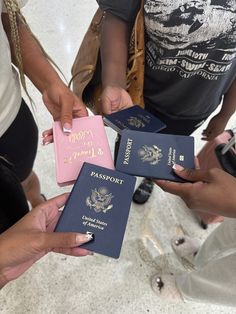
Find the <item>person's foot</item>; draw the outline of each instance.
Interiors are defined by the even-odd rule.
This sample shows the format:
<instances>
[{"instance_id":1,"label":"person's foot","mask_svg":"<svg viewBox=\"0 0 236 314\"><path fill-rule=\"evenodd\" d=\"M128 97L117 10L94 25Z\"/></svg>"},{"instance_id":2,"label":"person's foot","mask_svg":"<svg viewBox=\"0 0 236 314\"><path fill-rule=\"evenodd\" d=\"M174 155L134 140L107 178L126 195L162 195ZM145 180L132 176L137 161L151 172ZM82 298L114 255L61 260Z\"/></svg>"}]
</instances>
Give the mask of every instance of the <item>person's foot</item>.
<instances>
[{"instance_id":1,"label":"person's foot","mask_svg":"<svg viewBox=\"0 0 236 314\"><path fill-rule=\"evenodd\" d=\"M176 236L172 238L171 243L172 248L175 253L180 259L184 259L193 264L194 258L200 248L201 242L198 238L192 238L186 235L182 235L184 236Z\"/></svg>"},{"instance_id":2,"label":"person's foot","mask_svg":"<svg viewBox=\"0 0 236 314\"><path fill-rule=\"evenodd\" d=\"M163 275L157 274L152 277L151 281L151 285L153 290L161 299L166 300L177 302L179 301L183 301L183 300L180 293L177 288L175 281L175 278L173 274L167 275Z\"/></svg>"},{"instance_id":3,"label":"person's foot","mask_svg":"<svg viewBox=\"0 0 236 314\"><path fill-rule=\"evenodd\" d=\"M138 187L135 191L133 195L133 202L139 204L143 204L147 202L153 190L153 188L154 184L152 180L147 178L144 178Z\"/></svg>"}]
</instances>

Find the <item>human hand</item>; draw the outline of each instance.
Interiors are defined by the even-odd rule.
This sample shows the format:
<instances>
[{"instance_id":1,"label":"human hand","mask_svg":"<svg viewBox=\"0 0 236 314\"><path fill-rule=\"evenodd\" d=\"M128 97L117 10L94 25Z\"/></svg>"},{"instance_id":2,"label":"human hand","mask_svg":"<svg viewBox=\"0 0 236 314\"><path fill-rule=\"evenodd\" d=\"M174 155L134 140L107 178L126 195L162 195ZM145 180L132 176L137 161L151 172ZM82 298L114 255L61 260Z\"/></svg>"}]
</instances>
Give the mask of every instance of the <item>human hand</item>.
<instances>
[{"instance_id":1,"label":"human hand","mask_svg":"<svg viewBox=\"0 0 236 314\"><path fill-rule=\"evenodd\" d=\"M213 139L224 131L228 121L229 120L219 113L220 114L215 115L210 121L207 127L202 133L202 138L200 139L207 141L213 140Z\"/></svg>"},{"instance_id":2,"label":"human hand","mask_svg":"<svg viewBox=\"0 0 236 314\"><path fill-rule=\"evenodd\" d=\"M42 145L47 145L53 142L53 130L51 127L50 129L44 130L42 134Z\"/></svg>"},{"instance_id":3,"label":"human hand","mask_svg":"<svg viewBox=\"0 0 236 314\"><path fill-rule=\"evenodd\" d=\"M126 90L120 87L110 86L106 86L103 91L101 97L101 108L103 113L106 114L110 114L124 109L133 106L133 104L132 100L130 96Z\"/></svg>"},{"instance_id":4,"label":"human hand","mask_svg":"<svg viewBox=\"0 0 236 314\"><path fill-rule=\"evenodd\" d=\"M52 115L54 120L60 120L62 125L63 131L70 134L72 125L72 118L81 117L87 116L88 114L86 107L80 99L61 81L48 86L42 93L44 102L48 110Z\"/></svg>"},{"instance_id":5,"label":"human hand","mask_svg":"<svg viewBox=\"0 0 236 314\"><path fill-rule=\"evenodd\" d=\"M184 169L180 166L176 165L174 171L178 176L192 182L181 183L159 180L155 181L157 185L161 187L165 191L180 196L184 201L188 207L195 210L209 212L218 215L229 217L236 217L236 196L235 192L236 188L236 179L232 176L220 169L200 170Z\"/></svg>"},{"instance_id":6,"label":"human hand","mask_svg":"<svg viewBox=\"0 0 236 314\"><path fill-rule=\"evenodd\" d=\"M65 203L69 194L63 194L48 201L36 207L13 226L6 231L0 234L0 288L10 281L16 279L35 263L39 259L51 251L74 256L85 256L93 253L78 246L91 240L91 236L78 233L57 233L53 232L60 215L59 210Z\"/></svg>"}]
</instances>

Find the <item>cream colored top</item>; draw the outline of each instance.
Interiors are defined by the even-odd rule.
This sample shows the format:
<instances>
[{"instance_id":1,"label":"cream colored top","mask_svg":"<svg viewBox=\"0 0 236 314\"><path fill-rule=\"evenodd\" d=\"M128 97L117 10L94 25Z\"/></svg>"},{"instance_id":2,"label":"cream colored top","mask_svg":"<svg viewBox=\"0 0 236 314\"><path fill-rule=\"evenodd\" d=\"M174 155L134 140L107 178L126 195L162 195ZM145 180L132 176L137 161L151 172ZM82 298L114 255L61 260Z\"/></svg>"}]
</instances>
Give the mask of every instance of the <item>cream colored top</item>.
<instances>
[{"instance_id":1,"label":"cream colored top","mask_svg":"<svg viewBox=\"0 0 236 314\"><path fill-rule=\"evenodd\" d=\"M3 28L2 21L0 21L0 137L7 130L15 118L19 110L21 102L21 91L18 74L11 62L11 54L8 40L5 32ZM4 6L3 1L4 0L0 0L0 13L6 12L5 4ZM27 0L18 0L19 6L20 8L24 6Z\"/></svg>"}]
</instances>

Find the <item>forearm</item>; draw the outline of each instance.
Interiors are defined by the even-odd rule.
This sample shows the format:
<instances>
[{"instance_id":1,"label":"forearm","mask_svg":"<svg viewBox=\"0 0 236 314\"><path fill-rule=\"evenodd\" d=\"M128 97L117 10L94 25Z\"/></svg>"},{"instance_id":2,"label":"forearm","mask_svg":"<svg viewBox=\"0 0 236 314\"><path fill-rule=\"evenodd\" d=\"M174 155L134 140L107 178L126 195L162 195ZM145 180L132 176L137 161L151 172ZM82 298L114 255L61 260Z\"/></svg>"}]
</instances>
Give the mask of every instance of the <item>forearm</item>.
<instances>
[{"instance_id":1,"label":"forearm","mask_svg":"<svg viewBox=\"0 0 236 314\"><path fill-rule=\"evenodd\" d=\"M234 81L226 94L225 94L222 106L220 113L222 116L228 119L230 118L235 111L236 109L236 80L234 80Z\"/></svg>"},{"instance_id":2,"label":"forearm","mask_svg":"<svg viewBox=\"0 0 236 314\"><path fill-rule=\"evenodd\" d=\"M103 86L118 86L122 88L126 89L126 73L128 58L128 48L131 29L129 24L116 17L111 14L107 13L104 20L102 29L101 44L102 75L102 82Z\"/></svg>"},{"instance_id":3,"label":"forearm","mask_svg":"<svg viewBox=\"0 0 236 314\"><path fill-rule=\"evenodd\" d=\"M45 55L36 41L35 41L30 32L22 23L19 27L19 30L21 49L23 66L24 72L27 76L41 93L46 89L48 85L58 82L59 84L61 81L59 76L53 67L47 59Z\"/></svg>"},{"instance_id":4,"label":"forearm","mask_svg":"<svg viewBox=\"0 0 236 314\"><path fill-rule=\"evenodd\" d=\"M56 71L47 59L44 53L37 42L33 37L30 31L24 23L18 18L18 29L20 41L21 54L24 73L25 73L40 92L42 93L47 86L53 82L61 82L60 78ZM10 44L13 64L17 65L14 46L12 41L11 34L11 30L8 16L5 14L3 14L3 24Z\"/></svg>"}]
</instances>

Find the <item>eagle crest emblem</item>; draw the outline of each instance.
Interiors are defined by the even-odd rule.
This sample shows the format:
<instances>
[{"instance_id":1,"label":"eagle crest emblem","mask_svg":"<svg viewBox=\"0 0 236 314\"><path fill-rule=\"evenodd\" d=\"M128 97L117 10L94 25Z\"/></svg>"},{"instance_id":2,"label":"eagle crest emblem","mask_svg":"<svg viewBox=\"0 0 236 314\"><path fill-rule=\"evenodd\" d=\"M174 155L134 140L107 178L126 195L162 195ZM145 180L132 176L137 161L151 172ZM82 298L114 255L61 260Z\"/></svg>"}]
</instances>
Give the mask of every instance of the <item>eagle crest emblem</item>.
<instances>
[{"instance_id":1,"label":"eagle crest emblem","mask_svg":"<svg viewBox=\"0 0 236 314\"><path fill-rule=\"evenodd\" d=\"M128 124L131 126L133 126L137 128L141 128L145 126L145 125L141 120L136 117L132 117L132 115L128 120Z\"/></svg>"},{"instance_id":2,"label":"eagle crest emblem","mask_svg":"<svg viewBox=\"0 0 236 314\"><path fill-rule=\"evenodd\" d=\"M100 188L92 190L91 195L92 196L87 197L86 200L86 205L91 209L98 213L101 212L105 213L112 208L113 208L113 204L112 206L111 201L114 196L110 193L106 187L100 187Z\"/></svg>"},{"instance_id":3,"label":"eagle crest emblem","mask_svg":"<svg viewBox=\"0 0 236 314\"><path fill-rule=\"evenodd\" d=\"M155 145L150 146L144 145L138 151L138 155L141 159L143 162L147 162L151 164L151 165L155 165L158 164L162 157L163 156L161 152L163 151Z\"/></svg>"}]
</instances>

